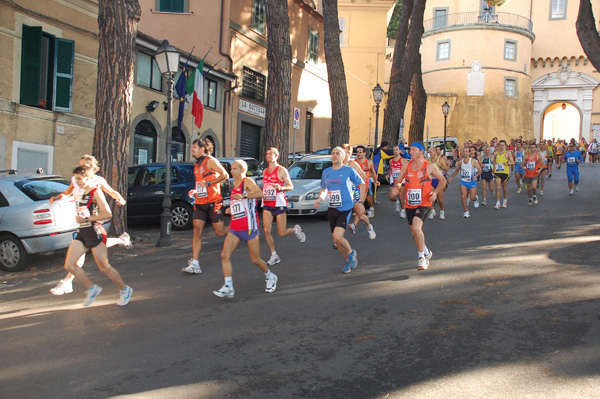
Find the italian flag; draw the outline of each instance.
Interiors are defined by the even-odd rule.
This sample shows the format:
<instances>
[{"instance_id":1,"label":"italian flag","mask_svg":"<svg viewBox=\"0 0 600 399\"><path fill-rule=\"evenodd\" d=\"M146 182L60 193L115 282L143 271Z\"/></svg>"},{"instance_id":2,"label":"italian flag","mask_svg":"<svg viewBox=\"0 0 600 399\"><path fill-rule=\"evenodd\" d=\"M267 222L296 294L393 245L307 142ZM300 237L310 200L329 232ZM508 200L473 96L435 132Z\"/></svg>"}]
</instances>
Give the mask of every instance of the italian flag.
<instances>
[{"instance_id":1,"label":"italian flag","mask_svg":"<svg viewBox=\"0 0 600 399\"><path fill-rule=\"evenodd\" d=\"M191 74L188 78L186 84L186 92L188 95L188 99L192 104L192 114L194 118L194 122L197 128L201 128L203 117L203 90L204 86L203 73L203 61L201 61L196 69Z\"/></svg>"}]
</instances>

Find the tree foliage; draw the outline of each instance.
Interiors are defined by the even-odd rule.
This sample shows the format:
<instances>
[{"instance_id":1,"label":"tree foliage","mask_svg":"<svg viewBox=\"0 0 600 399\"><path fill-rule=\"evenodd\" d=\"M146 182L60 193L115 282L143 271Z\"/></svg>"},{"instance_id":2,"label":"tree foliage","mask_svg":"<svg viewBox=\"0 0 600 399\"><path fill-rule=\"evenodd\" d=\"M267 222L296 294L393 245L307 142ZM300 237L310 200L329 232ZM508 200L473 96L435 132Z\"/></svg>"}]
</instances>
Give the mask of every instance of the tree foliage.
<instances>
[{"instance_id":1,"label":"tree foliage","mask_svg":"<svg viewBox=\"0 0 600 399\"><path fill-rule=\"evenodd\" d=\"M583 49L593 66L600 71L600 37L596 25L595 19L593 14L592 5L590 0L580 0L580 4L576 26L579 39Z\"/></svg>"},{"instance_id":2,"label":"tree foliage","mask_svg":"<svg viewBox=\"0 0 600 399\"><path fill-rule=\"evenodd\" d=\"M401 20L401 16L402 0L396 0L390 21L387 28L387 38L392 39L396 38L398 28Z\"/></svg>"}]
</instances>

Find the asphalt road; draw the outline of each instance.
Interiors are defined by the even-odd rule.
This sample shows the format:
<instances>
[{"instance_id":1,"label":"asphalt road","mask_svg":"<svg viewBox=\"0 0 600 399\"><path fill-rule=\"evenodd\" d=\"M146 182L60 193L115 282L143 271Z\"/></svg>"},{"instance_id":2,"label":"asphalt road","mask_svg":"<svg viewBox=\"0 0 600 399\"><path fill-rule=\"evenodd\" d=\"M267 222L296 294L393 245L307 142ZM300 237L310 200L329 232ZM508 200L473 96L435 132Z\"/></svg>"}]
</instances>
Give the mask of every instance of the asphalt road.
<instances>
[{"instance_id":1,"label":"asphalt road","mask_svg":"<svg viewBox=\"0 0 600 399\"><path fill-rule=\"evenodd\" d=\"M564 169L555 172L537 206L528 207L526 194L517 195L511 178L508 209L494 210L491 205L471 210L472 218L463 220L456 180L446 193L446 220L426 220L427 245L435 252L428 271L416 271L416 250L406 222L396 215L383 187L373 223L378 237L370 241L363 225L348 238L358 253L359 265L350 275L342 275L343 258L333 249L327 222L322 218L290 218L289 226L300 221L308 238L302 245L293 237L274 237L283 262L271 268L279 277L278 290L265 295L263 274L250 262L245 244L233 256L236 297L230 301L211 294L222 285L220 254L223 239L210 234L204 242L201 275L189 276L179 272L191 254L191 232L174 232L174 247L157 250L149 240L136 245L133 250L111 249L111 262L135 290L129 306L117 308L118 290L89 260L85 266L92 279L105 289L91 308L83 308L84 289L76 282L75 293L56 298L47 291L62 277L62 253L35 261L27 272L0 275L0 398L470 398L600 398L600 283L599 266L600 220L599 215L600 167L583 166L579 193L569 197ZM132 229L133 236L148 234L147 228ZM266 244L261 242L262 258L269 258Z\"/></svg>"}]
</instances>

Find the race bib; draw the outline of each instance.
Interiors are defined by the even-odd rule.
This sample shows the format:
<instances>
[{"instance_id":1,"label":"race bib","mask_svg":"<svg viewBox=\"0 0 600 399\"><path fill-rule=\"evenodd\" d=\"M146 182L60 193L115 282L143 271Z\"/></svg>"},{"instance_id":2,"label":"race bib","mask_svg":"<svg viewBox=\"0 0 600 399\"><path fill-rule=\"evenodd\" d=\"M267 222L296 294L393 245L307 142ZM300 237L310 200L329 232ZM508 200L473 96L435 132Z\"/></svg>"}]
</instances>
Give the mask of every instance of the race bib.
<instances>
[{"instance_id":1,"label":"race bib","mask_svg":"<svg viewBox=\"0 0 600 399\"><path fill-rule=\"evenodd\" d=\"M207 187L200 186L200 183L196 183L196 190L197 192L196 197L199 198L204 198L208 197L207 188Z\"/></svg>"},{"instance_id":2,"label":"race bib","mask_svg":"<svg viewBox=\"0 0 600 399\"><path fill-rule=\"evenodd\" d=\"M407 189L406 194L407 201L408 205L415 206L420 206L422 201L421 194L422 193L421 189Z\"/></svg>"},{"instance_id":3,"label":"race bib","mask_svg":"<svg viewBox=\"0 0 600 399\"><path fill-rule=\"evenodd\" d=\"M230 207L231 209L231 215L234 220L246 217L246 213L245 208L240 200L233 200Z\"/></svg>"},{"instance_id":4,"label":"race bib","mask_svg":"<svg viewBox=\"0 0 600 399\"><path fill-rule=\"evenodd\" d=\"M401 170L393 170L392 173L392 180L395 181L398 177L400 174Z\"/></svg>"},{"instance_id":5,"label":"race bib","mask_svg":"<svg viewBox=\"0 0 600 399\"><path fill-rule=\"evenodd\" d=\"M471 181L471 171L463 169L461 169L461 180L466 181Z\"/></svg>"},{"instance_id":6,"label":"race bib","mask_svg":"<svg viewBox=\"0 0 600 399\"><path fill-rule=\"evenodd\" d=\"M484 163L486 164L483 164L483 166L482 170L485 172L490 172L492 168L492 165L488 163Z\"/></svg>"},{"instance_id":7,"label":"race bib","mask_svg":"<svg viewBox=\"0 0 600 399\"><path fill-rule=\"evenodd\" d=\"M505 168L505 165L503 164L497 164L496 167L496 172L504 172Z\"/></svg>"},{"instance_id":8,"label":"race bib","mask_svg":"<svg viewBox=\"0 0 600 399\"><path fill-rule=\"evenodd\" d=\"M88 218L91 216L89 210L90 209L86 206L81 206L78 202L77 205L77 216L81 217L82 218ZM91 226L91 222L84 222L79 224L82 227L86 227Z\"/></svg>"},{"instance_id":9,"label":"race bib","mask_svg":"<svg viewBox=\"0 0 600 399\"><path fill-rule=\"evenodd\" d=\"M518 156L515 158L515 162L520 164L521 162L522 164L523 158L523 157Z\"/></svg>"},{"instance_id":10,"label":"race bib","mask_svg":"<svg viewBox=\"0 0 600 399\"><path fill-rule=\"evenodd\" d=\"M263 194L264 200L269 201L275 201L276 199L276 189L271 185L265 185L263 188Z\"/></svg>"},{"instance_id":11,"label":"race bib","mask_svg":"<svg viewBox=\"0 0 600 399\"><path fill-rule=\"evenodd\" d=\"M576 162L576 158L574 157L568 157L567 160L568 163L571 164L575 164Z\"/></svg>"},{"instance_id":12,"label":"race bib","mask_svg":"<svg viewBox=\"0 0 600 399\"><path fill-rule=\"evenodd\" d=\"M535 170L536 163L534 162L527 162L526 164L526 168L529 170Z\"/></svg>"},{"instance_id":13,"label":"race bib","mask_svg":"<svg viewBox=\"0 0 600 399\"><path fill-rule=\"evenodd\" d=\"M335 208L336 207L340 207L342 206L342 202L341 191L339 190L334 190L332 191L328 191L329 207Z\"/></svg>"}]
</instances>

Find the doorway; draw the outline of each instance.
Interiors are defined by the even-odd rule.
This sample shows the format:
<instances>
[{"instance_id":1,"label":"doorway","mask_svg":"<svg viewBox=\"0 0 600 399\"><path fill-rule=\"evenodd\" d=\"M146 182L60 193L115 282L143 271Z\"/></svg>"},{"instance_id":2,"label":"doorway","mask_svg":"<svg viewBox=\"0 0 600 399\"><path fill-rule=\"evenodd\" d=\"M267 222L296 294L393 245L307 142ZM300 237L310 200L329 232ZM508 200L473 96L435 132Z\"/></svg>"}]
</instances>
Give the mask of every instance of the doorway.
<instances>
[{"instance_id":1,"label":"doorway","mask_svg":"<svg viewBox=\"0 0 600 399\"><path fill-rule=\"evenodd\" d=\"M578 142L581 135L581 113L577 107L568 102L556 102L549 106L544 113L542 131L544 140L560 139L568 141L573 138Z\"/></svg>"}]
</instances>

